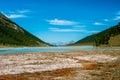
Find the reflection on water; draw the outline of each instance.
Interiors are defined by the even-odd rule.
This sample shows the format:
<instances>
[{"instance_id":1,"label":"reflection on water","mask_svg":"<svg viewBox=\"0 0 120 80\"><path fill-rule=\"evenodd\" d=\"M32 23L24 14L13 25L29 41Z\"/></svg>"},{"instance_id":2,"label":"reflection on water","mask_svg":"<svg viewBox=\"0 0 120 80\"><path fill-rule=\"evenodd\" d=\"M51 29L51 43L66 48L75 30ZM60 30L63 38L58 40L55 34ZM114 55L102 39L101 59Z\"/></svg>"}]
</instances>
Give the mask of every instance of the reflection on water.
<instances>
[{"instance_id":1,"label":"reflection on water","mask_svg":"<svg viewBox=\"0 0 120 80\"><path fill-rule=\"evenodd\" d=\"M6 54L17 53L21 53L34 52L68 52L73 51L86 50L104 50L108 49L106 50L116 49L120 49L120 47L113 47L101 48L90 46L62 46L60 47L30 47L16 48L0 48L0 54Z\"/></svg>"}]
</instances>

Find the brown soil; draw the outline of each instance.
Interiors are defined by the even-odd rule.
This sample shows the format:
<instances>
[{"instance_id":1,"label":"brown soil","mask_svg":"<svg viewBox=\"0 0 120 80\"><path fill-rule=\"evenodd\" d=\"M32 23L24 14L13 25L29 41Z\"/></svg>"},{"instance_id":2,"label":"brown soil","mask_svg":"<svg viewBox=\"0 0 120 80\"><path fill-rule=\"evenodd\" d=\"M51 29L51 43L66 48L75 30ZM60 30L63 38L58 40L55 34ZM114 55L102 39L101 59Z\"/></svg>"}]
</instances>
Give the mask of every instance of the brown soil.
<instances>
[{"instance_id":1,"label":"brown soil","mask_svg":"<svg viewBox=\"0 0 120 80\"><path fill-rule=\"evenodd\" d=\"M120 80L120 50L102 50L104 51L98 50L89 51L79 51L64 53L37 53L19 54L14 54L4 55L0 55L0 80ZM20 71L20 73L17 73L17 71ZM13 70L14 74L11 73ZM7 70L5 69L8 69L8 72ZM10 69L12 71L9 71ZM9 67L9 69L7 68L8 67ZM36 71L37 70L39 71Z\"/></svg>"},{"instance_id":2,"label":"brown soil","mask_svg":"<svg viewBox=\"0 0 120 80\"><path fill-rule=\"evenodd\" d=\"M65 76L66 77L73 76L75 73L76 69L74 68L62 68L64 69L59 69L51 71L46 71L31 73L27 73L12 75L2 75L0 76L0 80L49 80L53 79L57 77L61 77Z\"/></svg>"}]
</instances>

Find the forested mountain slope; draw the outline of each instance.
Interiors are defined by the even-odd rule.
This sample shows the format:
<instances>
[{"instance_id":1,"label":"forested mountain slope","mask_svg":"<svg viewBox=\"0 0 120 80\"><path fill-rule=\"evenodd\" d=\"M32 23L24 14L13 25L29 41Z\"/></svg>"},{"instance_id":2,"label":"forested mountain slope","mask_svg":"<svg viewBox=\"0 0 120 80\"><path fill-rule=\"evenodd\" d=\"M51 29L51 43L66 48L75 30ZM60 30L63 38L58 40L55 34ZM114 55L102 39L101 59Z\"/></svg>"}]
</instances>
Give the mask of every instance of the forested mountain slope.
<instances>
[{"instance_id":1,"label":"forested mountain slope","mask_svg":"<svg viewBox=\"0 0 120 80\"><path fill-rule=\"evenodd\" d=\"M19 46L47 46L50 44L46 43L33 35L28 32L12 21L5 16L1 13L0 14L0 45L7 46L12 46L10 45Z\"/></svg>"},{"instance_id":2,"label":"forested mountain slope","mask_svg":"<svg viewBox=\"0 0 120 80\"><path fill-rule=\"evenodd\" d=\"M96 34L91 35L84 38L80 40L73 44L74 45L81 44L85 45L83 44L88 44L89 42L89 44L98 46L102 45L115 46L120 46L120 35L119 37L120 33L120 23L117 24L117 25L103 31Z\"/></svg>"}]
</instances>

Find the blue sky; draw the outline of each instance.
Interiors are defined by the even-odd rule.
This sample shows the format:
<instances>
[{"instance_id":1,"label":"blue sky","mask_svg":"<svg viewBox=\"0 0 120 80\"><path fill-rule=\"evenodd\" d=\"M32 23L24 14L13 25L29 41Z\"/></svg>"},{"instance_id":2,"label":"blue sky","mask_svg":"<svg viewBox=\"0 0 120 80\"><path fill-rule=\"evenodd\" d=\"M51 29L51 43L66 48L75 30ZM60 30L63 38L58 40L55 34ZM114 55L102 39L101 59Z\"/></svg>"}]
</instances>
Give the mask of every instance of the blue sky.
<instances>
[{"instance_id":1,"label":"blue sky","mask_svg":"<svg viewBox=\"0 0 120 80\"><path fill-rule=\"evenodd\" d=\"M63 42L67 43L67 42L80 40L86 36L99 32L108 28L112 26L118 24L116 23L120 22L120 0L0 0L0 11L3 13L12 20L20 25L20 26L36 36L45 41L50 43L57 42Z\"/></svg>"}]
</instances>

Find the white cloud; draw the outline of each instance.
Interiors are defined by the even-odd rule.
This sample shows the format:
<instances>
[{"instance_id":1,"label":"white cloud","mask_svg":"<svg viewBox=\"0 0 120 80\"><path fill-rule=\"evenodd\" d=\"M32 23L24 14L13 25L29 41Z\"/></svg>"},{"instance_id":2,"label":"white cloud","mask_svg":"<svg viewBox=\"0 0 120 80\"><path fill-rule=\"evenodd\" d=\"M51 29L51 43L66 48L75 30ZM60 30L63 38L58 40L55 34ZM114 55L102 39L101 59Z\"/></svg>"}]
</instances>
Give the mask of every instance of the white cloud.
<instances>
[{"instance_id":1,"label":"white cloud","mask_svg":"<svg viewBox=\"0 0 120 80\"><path fill-rule=\"evenodd\" d=\"M66 29L54 28L49 28L50 31L55 32L78 32L87 33L91 33L96 34L94 33L99 33L101 31L97 31L93 30L89 31L84 29Z\"/></svg>"},{"instance_id":2,"label":"white cloud","mask_svg":"<svg viewBox=\"0 0 120 80\"><path fill-rule=\"evenodd\" d=\"M49 28L50 31L57 32L86 32L86 30L82 30L74 29L66 29L54 28Z\"/></svg>"},{"instance_id":3,"label":"white cloud","mask_svg":"<svg viewBox=\"0 0 120 80\"><path fill-rule=\"evenodd\" d=\"M108 19L104 19L105 22L108 22L110 20Z\"/></svg>"},{"instance_id":4,"label":"white cloud","mask_svg":"<svg viewBox=\"0 0 120 80\"><path fill-rule=\"evenodd\" d=\"M24 10L17 10L18 13L25 13L30 12L32 11L26 9Z\"/></svg>"},{"instance_id":5,"label":"white cloud","mask_svg":"<svg viewBox=\"0 0 120 80\"><path fill-rule=\"evenodd\" d=\"M77 25L72 27L77 28L83 28L87 26L82 25Z\"/></svg>"},{"instance_id":6,"label":"white cloud","mask_svg":"<svg viewBox=\"0 0 120 80\"><path fill-rule=\"evenodd\" d=\"M6 17L11 18L22 18L27 17L27 16L20 14L12 14L8 15L6 14L5 13Z\"/></svg>"},{"instance_id":7,"label":"white cloud","mask_svg":"<svg viewBox=\"0 0 120 80\"><path fill-rule=\"evenodd\" d=\"M105 25L105 24L98 22L94 22L93 25Z\"/></svg>"},{"instance_id":8,"label":"white cloud","mask_svg":"<svg viewBox=\"0 0 120 80\"><path fill-rule=\"evenodd\" d=\"M120 16L116 16L113 20L120 20Z\"/></svg>"},{"instance_id":9,"label":"white cloud","mask_svg":"<svg viewBox=\"0 0 120 80\"><path fill-rule=\"evenodd\" d=\"M21 14L31 12L30 10L26 9L22 10L20 10L8 11L9 14Z\"/></svg>"},{"instance_id":10,"label":"white cloud","mask_svg":"<svg viewBox=\"0 0 120 80\"><path fill-rule=\"evenodd\" d=\"M21 10L9 11L2 12L6 17L11 18L23 18L28 17L24 14L31 11L30 10L24 9L25 10Z\"/></svg>"},{"instance_id":11,"label":"white cloud","mask_svg":"<svg viewBox=\"0 0 120 80\"><path fill-rule=\"evenodd\" d=\"M52 25L75 25L79 23L73 21L65 20L54 19L52 20L46 20Z\"/></svg>"},{"instance_id":12,"label":"white cloud","mask_svg":"<svg viewBox=\"0 0 120 80\"><path fill-rule=\"evenodd\" d=\"M92 30L94 31L86 31L89 33L99 33L101 31L96 31Z\"/></svg>"}]
</instances>

